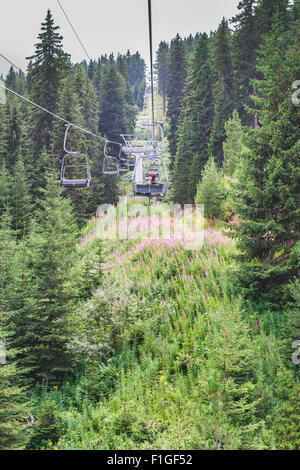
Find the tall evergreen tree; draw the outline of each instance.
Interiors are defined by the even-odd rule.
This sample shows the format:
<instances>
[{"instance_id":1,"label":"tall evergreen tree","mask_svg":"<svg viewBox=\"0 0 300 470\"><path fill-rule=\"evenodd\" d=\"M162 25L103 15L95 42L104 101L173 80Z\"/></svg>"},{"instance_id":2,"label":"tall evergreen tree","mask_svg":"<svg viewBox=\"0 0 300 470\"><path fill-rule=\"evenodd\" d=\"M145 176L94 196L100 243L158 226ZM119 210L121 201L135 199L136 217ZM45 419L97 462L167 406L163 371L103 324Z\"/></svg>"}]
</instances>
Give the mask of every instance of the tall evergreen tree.
<instances>
[{"instance_id":1,"label":"tall evergreen tree","mask_svg":"<svg viewBox=\"0 0 300 470\"><path fill-rule=\"evenodd\" d=\"M29 240L29 256L27 267L30 273L30 290L27 297L23 316L28 325L22 342L26 348L22 365L32 369L32 376L37 380L55 381L71 371L69 358L66 348L67 337L66 326L70 294L65 287L65 283L68 276L69 267L75 252L75 241L77 230L74 220L74 215L69 201L62 197L62 191L57 180L55 173L51 172L47 175L47 183L46 188L42 190L43 198L40 203L41 207L37 214L37 220L33 225Z\"/></svg>"},{"instance_id":2,"label":"tall evergreen tree","mask_svg":"<svg viewBox=\"0 0 300 470\"><path fill-rule=\"evenodd\" d=\"M28 232L30 219L32 215L32 203L30 191L30 187L27 176L24 163L21 157L17 162L15 166L12 181L14 189L14 201L12 214L13 220L13 227L15 231L19 238L21 238Z\"/></svg>"},{"instance_id":3,"label":"tall evergreen tree","mask_svg":"<svg viewBox=\"0 0 300 470\"><path fill-rule=\"evenodd\" d=\"M196 188L199 181L202 170L208 158L208 145L213 117L212 94L212 77L209 63L208 50L208 36L204 33L199 40L192 62L185 89L185 95L180 123L178 131L178 143L173 175L174 200L180 203L189 202L193 202L196 194Z\"/></svg>"},{"instance_id":4,"label":"tall evergreen tree","mask_svg":"<svg viewBox=\"0 0 300 470\"><path fill-rule=\"evenodd\" d=\"M274 17L275 14L278 14L281 18L282 24L284 29L287 30L289 22L289 17L288 10L289 0L258 0L258 4L255 13L257 26L258 36L260 43L263 39L263 36L267 33L271 31Z\"/></svg>"},{"instance_id":5,"label":"tall evergreen tree","mask_svg":"<svg viewBox=\"0 0 300 470\"><path fill-rule=\"evenodd\" d=\"M214 92L214 117L210 141L210 151L219 165L223 164L223 143L225 139L225 123L231 115L234 108L234 89L232 63L231 48L231 36L227 21L226 21L224 17L221 23L214 38L214 68L216 72L216 82Z\"/></svg>"},{"instance_id":6,"label":"tall evergreen tree","mask_svg":"<svg viewBox=\"0 0 300 470\"><path fill-rule=\"evenodd\" d=\"M161 95L163 99L163 115L167 114L166 113L166 103L167 95L168 79L169 57L169 45L165 41L161 41L156 55L156 71L158 79L158 90Z\"/></svg>"},{"instance_id":7,"label":"tall evergreen tree","mask_svg":"<svg viewBox=\"0 0 300 470\"><path fill-rule=\"evenodd\" d=\"M256 75L256 50L258 46L258 39L257 28L255 20L254 11L256 0L243 0L238 3L239 14L234 17L231 21L235 26L236 31L233 40L233 61L235 93L235 99L238 112L243 124L251 125L255 124L255 116L249 114L247 107L252 106L251 96L254 92L252 81Z\"/></svg>"},{"instance_id":8,"label":"tall evergreen tree","mask_svg":"<svg viewBox=\"0 0 300 470\"><path fill-rule=\"evenodd\" d=\"M297 79L300 65L299 51L299 31L290 38L286 33L283 19L276 14L271 33L265 37L265 41L260 50L260 57L258 61L258 69L264 79L256 81L258 92L256 102L261 109L259 116L261 127L250 132L248 144L250 152L246 154L236 196L237 205L236 210L241 221L234 231L245 262L241 265L240 276L241 282L245 289L255 296L262 295L279 303L282 299L282 288L291 278L299 273L299 257L297 257L297 244L300 238L299 227L299 176L300 108L292 104L290 88L286 85ZM254 258L257 262L251 263Z\"/></svg>"},{"instance_id":9,"label":"tall evergreen tree","mask_svg":"<svg viewBox=\"0 0 300 470\"><path fill-rule=\"evenodd\" d=\"M175 156L177 148L177 130L184 94L184 88L186 77L186 71L187 63L186 65L185 47L183 42L178 33L175 38L171 41L170 50L169 79L167 95L168 99L168 105L167 116L170 122L170 126L168 138L169 138L169 149L172 157L171 159L170 168L173 169Z\"/></svg>"},{"instance_id":10,"label":"tall evergreen tree","mask_svg":"<svg viewBox=\"0 0 300 470\"><path fill-rule=\"evenodd\" d=\"M127 123L124 118L124 112L126 104L125 96L126 90L124 79L114 64L110 64L107 69L103 78L100 102L99 131L106 135L111 140L119 140L122 133L126 133L128 128Z\"/></svg>"},{"instance_id":11,"label":"tall evergreen tree","mask_svg":"<svg viewBox=\"0 0 300 470\"><path fill-rule=\"evenodd\" d=\"M17 384L20 379L20 374L13 363L1 365L0 362L0 450L20 450L24 449L27 440L26 429L28 426L25 419L28 417L26 406L21 401L23 389L19 386Z\"/></svg>"},{"instance_id":12,"label":"tall evergreen tree","mask_svg":"<svg viewBox=\"0 0 300 470\"><path fill-rule=\"evenodd\" d=\"M36 49L34 55L28 58L31 62L28 72L28 81L30 96L35 102L52 112L55 112L58 95L62 79L70 72L69 55L63 52L62 37L58 32L60 26L54 26L54 21L50 11L48 9L46 18L41 27L41 32L38 37L39 41L35 46ZM32 136L35 146L35 156L37 157L44 146L49 150L50 136L53 126L53 117L41 110L41 111L35 109L31 119Z\"/></svg>"}]
</instances>

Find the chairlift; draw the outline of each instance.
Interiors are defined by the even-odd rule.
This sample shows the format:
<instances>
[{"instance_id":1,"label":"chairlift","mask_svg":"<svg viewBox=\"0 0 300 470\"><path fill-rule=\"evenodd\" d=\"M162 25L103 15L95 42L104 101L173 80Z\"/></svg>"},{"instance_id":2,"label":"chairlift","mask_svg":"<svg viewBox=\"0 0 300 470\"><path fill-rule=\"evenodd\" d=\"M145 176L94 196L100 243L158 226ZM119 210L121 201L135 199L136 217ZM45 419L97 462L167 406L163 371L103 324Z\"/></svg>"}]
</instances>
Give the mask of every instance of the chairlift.
<instances>
[{"instance_id":1,"label":"chairlift","mask_svg":"<svg viewBox=\"0 0 300 470\"><path fill-rule=\"evenodd\" d=\"M168 174L166 166L165 160L160 157L156 156L154 160L150 160L148 156L141 156L136 159L136 163L132 178L132 182L133 192L135 196L144 196L149 197L149 200L154 197L159 198L164 197L166 194L168 186ZM162 171L156 172L156 176L151 183L150 179L150 175L153 174L150 170L151 166L153 167L153 164Z\"/></svg>"},{"instance_id":2,"label":"chairlift","mask_svg":"<svg viewBox=\"0 0 300 470\"><path fill-rule=\"evenodd\" d=\"M64 139L64 150L66 154L63 158L62 162L61 171L60 177L61 185L65 187L89 187L91 180L91 173L89 164L87 156L78 152L71 152L67 150L66 145L68 132L72 124L68 124L66 128Z\"/></svg>"},{"instance_id":3,"label":"chairlift","mask_svg":"<svg viewBox=\"0 0 300 470\"><path fill-rule=\"evenodd\" d=\"M116 157L111 155L112 151L111 144L108 140L105 144L104 151L104 156L102 170L103 175L118 176L120 171L119 158ZM108 149L108 145L110 145L110 149Z\"/></svg>"}]
</instances>

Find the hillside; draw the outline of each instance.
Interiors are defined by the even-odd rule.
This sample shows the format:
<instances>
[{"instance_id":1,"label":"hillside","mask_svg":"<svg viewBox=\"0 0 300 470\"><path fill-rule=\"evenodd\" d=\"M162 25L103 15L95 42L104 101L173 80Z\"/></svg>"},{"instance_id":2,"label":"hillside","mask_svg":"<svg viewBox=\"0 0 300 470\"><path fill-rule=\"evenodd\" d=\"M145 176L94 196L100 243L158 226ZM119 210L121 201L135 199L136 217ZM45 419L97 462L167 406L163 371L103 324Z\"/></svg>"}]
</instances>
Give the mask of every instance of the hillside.
<instances>
[{"instance_id":1,"label":"hillside","mask_svg":"<svg viewBox=\"0 0 300 470\"><path fill-rule=\"evenodd\" d=\"M229 275L236 267L234 241L228 238L222 229L207 227L203 247L196 251L186 251L182 243L170 240L146 240L138 239L115 242L103 241L103 278L100 285L95 286L89 299L81 305L71 319L73 335L71 343L78 360L85 358L87 365L85 372L73 383L66 381L43 391L41 397L36 397L37 407L33 414L46 413L51 403L57 424L56 439L50 437L45 441L32 440L43 449L267 449L281 446L287 429L278 412L293 389L293 375L287 366L281 339L260 325L256 309L246 310ZM85 235L80 242L80 249L83 259L88 255L90 263L98 259L97 229L106 221L95 219L88 224ZM148 222L145 218L135 218L136 228Z\"/></svg>"}]
</instances>

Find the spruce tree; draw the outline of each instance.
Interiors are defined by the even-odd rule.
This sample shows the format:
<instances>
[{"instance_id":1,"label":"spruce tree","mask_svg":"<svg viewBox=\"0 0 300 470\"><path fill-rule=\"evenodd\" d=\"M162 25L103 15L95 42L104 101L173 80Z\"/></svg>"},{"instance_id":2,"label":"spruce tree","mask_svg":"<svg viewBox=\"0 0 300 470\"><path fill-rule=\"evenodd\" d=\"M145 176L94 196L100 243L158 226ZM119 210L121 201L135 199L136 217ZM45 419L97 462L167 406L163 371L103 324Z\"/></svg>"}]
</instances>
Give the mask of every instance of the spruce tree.
<instances>
[{"instance_id":1,"label":"spruce tree","mask_svg":"<svg viewBox=\"0 0 300 470\"><path fill-rule=\"evenodd\" d=\"M224 156L224 160L223 173L229 177L233 177L238 167L240 162L247 151L248 150L245 144L246 137L245 134L245 130L242 125L241 120L238 114L237 110L234 110L232 117L225 123L226 139L223 145Z\"/></svg>"},{"instance_id":2,"label":"spruce tree","mask_svg":"<svg viewBox=\"0 0 300 470\"><path fill-rule=\"evenodd\" d=\"M20 374L13 363L9 363L2 365L0 364L0 450L20 450L24 449L27 440L26 429L28 426L26 422L28 415L25 403L21 403L23 388L17 385L17 383L20 379Z\"/></svg>"},{"instance_id":3,"label":"spruce tree","mask_svg":"<svg viewBox=\"0 0 300 470\"><path fill-rule=\"evenodd\" d=\"M243 0L238 3L239 14L234 17L231 21L235 26L235 33L233 39L233 60L235 95L235 101L238 112L243 124L254 125L255 116L249 114L247 107L253 104L251 100L251 96L255 92L252 81L256 76L256 50L258 46L258 41L257 26L255 21L254 8L257 0Z\"/></svg>"},{"instance_id":4,"label":"spruce tree","mask_svg":"<svg viewBox=\"0 0 300 470\"><path fill-rule=\"evenodd\" d=\"M216 83L214 87L214 117L210 140L210 152L214 157L219 166L223 163L223 143L225 139L225 122L228 120L232 113L234 108L234 89L232 63L231 50L231 36L227 21L223 18L214 38L214 68L216 72Z\"/></svg>"},{"instance_id":5,"label":"spruce tree","mask_svg":"<svg viewBox=\"0 0 300 470\"><path fill-rule=\"evenodd\" d=\"M54 25L54 21L50 10L48 10L46 18L41 27L41 32L38 37L39 42L35 46L35 51L34 55L28 58L30 61L30 67L28 71L28 82L30 98L35 102L52 112L55 112L58 95L62 79L70 72L69 55L63 52L62 40L62 36L58 33L59 27ZM44 146L49 150L50 136L53 126L53 116L44 112L35 109L32 113L31 122L31 132L35 147L34 151L36 158L39 154Z\"/></svg>"},{"instance_id":6,"label":"spruce tree","mask_svg":"<svg viewBox=\"0 0 300 470\"><path fill-rule=\"evenodd\" d=\"M13 227L15 231L19 238L21 238L27 233L29 228L29 224L32 214L32 203L30 191L30 187L27 176L24 163L22 159L20 158L15 165L13 179L12 179L14 190L14 202L12 214L13 220Z\"/></svg>"},{"instance_id":7,"label":"spruce tree","mask_svg":"<svg viewBox=\"0 0 300 470\"><path fill-rule=\"evenodd\" d=\"M62 190L54 172L50 172L47 176L47 183L46 188L42 190L43 198L40 202L41 209L37 213L37 221L33 224L29 239L29 256L27 260L27 268L30 273L30 289L27 297L23 315L27 324L26 334L23 340L26 347L22 366L32 369L32 377L37 380L57 381L72 370L67 349L67 332L66 328L70 295L65 286L70 266L73 260L75 249L75 241L77 230L74 220L74 215L69 201L62 197Z\"/></svg>"},{"instance_id":8,"label":"spruce tree","mask_svg":"<svg viewBox=\"0 0 300 470\"><path fill-rule=\"evenodd\" d=\"M222 213L224 198L224 188L222 176L221 172L218 168L212 156L211 156L207 162L204 168L203 172L201 176L201 180L198 185L195 200L195 204L204 204L204 209L205 217L211 219L220 218L222 217Z\"/></svg>"},{"instance_id":9,"label":"spruce tree","mask_svg":"<svg viewBox=\"0 0 300 470\"><path fill-rule=\"evenodd\" d=\"M125 82L122 76L114 64L110 64L107 68L103 78L101 95L100 100L99 131L106 135L111 140L120 140L120 134L127 133L127 123L124 118L124 112L126 104L125 95L126 91Z\"/></svg>"},{"instance_id":10,"label":"spruce tree","mask_svg":"<svg viewBox=\"0 0 300 470\"><path fill-rule=\"evenodd\" d=\"M13 195L12 178L7 168L5 159L0 167L0 216L5 213L7 209L11 210L12 209L13 201Z\"/></svg>"},{"instance_id":11,"label":"spruce tree","mask_svg":"<svg viewBox=\"0 0 300 470\"><path fill-rule=\"evenodd\" d=\"M297 242L299 246L299 152L300 132L299 128L300 108L292 103L292 92L287 84L297 79L300 65L299 51L299 31L290 38L285 32L285 25L277 14L270 34L266 36L265 41L260 50L260 57L258 61L258 69L264 79L256 81L258 92L255 101L261 109L259 116L261 127L250 132L247 144L250 150L245 156L235 197L236 203L236 211L241 221L234 231L243 260L240 270L240 281L246 292L256 298L260 295L274 301L278 305L282 299L283 286L299 272L299 260L297 256Z\"/></svg>"},{"instance_id":12,"label":"spruce tree","mask_svg":"<svg viewBox=\"0 0 300 470\"><path fill-rule=\"evenodd\" d=\"M168 78L169 56L169 45L165 41L161 41L158 50L156 54L156 71L158 79L158 90L161 95L163 99L163 114L165 117L166 111L166 102L167 96Z\"/></svg>"},{"instance_id":13,"label":"spruce tree","mask_svg":"<svg viewBox=\"0 0 300 470\"><path fill-rule=\"evenodd\" d=\"M169 135L168 134L169 144L169 149L172 157L170 164L170 168L173 169L175 156L177 148L177 131L184 95L184 88L186 77L186 66L187 68L184 44L178 33L175 38L171 41L170 50L169 75L168 90L167 92L168 104L167 116L170 122Z\"/></svg>"},{"instance_id":14,"label":"spruce tree","mask_svg":"<svg viewBox=\"0 0 300 470\"><path fill-rule=\"evenodd\" d=\"M204 33L200 38L191 64L191 68L187 78L181 120L178 130L178 143L173 175L174 200L182 204L186 202L193 202L196 194L196 188L198 183L204 166L208 158L208 145L213 117L212 94L212 76L209 63L208 52L208 37Z\"/></svg>"},{"instance_id":15,"label":"spruce tree","mask_svg":"<svg viewBox=\"0 0 300 470\"><path fill-rule=\"evenodd\" d=\"M264 35L271 31L274 19L274 15L277 14L280 16L283 28L287 30L289 22L289 17L288 10L289 0L258 0L258 4L256 8L255 13L259 42L263 41Z\"/></svg>"}]
</instances>

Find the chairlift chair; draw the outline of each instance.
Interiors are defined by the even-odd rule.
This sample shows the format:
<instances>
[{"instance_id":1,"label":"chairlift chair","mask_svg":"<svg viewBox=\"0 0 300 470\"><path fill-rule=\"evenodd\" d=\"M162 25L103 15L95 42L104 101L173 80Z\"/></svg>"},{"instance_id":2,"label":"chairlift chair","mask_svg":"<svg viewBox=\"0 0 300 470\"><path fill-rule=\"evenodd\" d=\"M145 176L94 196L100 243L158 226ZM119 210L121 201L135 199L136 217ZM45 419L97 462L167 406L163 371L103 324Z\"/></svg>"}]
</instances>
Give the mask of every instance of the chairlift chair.
<instances>
[{"instance_id":1,"label":"chairlift chair","mask_svg":"<svg viewBox=\"0 0 300 470\"><path fill-rule=\"evenodd\" d=\"M119 175L120 171L119 159L116 157L108 154L108 144L110 144L109 140L105 143L104 152L104 156L102 168L102 174L104 175L115 176Z\"/></svg>"},{"instance_id":2,"label":"chairlift chair","mask_svg":"<svg viewBox=\"0 0 300 470\"><path fill-rule=\"evenodd\" d=\"M91 180L91 173L88 159L85 155L78 152L71 152L67 150L66 145L68 132L72 124L68 124L65 132L64 141L64 149L67 154L63 157L60 177L61 185L65 187L89 187Z\"/></svg>"},{"instance_id":3,"label":"chairlift chair","mask_svg":"<svg viewBox=\"0 0 300 470\"><path fill-rule=\"evenodd\" d=\"M164 197L166 194L168 186L168 174L165 161L160 157L155 157L155 164L161 168L161 172L157 176L157 181L151 182L146 180L152 172L149 171L153 161L146 156L141 156L136 159L136 163L132 178L132 182L133 192L135 196L145 196L150 199L154 197L159 198ZM145 165L145 169L143 168Z\"/></svg>"}]
</instances>

